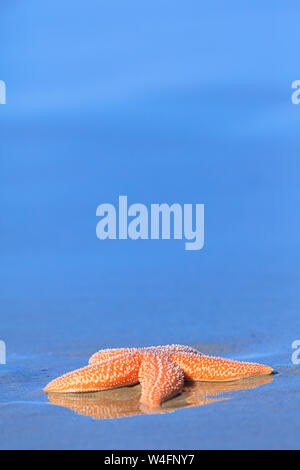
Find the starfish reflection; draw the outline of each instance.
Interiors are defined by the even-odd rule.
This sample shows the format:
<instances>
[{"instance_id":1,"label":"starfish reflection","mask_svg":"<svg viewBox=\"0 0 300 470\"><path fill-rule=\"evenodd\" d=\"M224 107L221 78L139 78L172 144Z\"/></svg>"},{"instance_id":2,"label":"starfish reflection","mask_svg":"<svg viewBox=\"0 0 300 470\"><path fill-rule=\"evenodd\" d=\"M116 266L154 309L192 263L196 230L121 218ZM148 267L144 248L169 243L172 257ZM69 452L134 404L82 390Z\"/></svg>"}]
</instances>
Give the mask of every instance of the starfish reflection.
<instances>
[{"instance_id":1,"label":"starfish reflection","mask_svg":"<svg viewBox=\"0 0 300 470\"><path fill-rule=\"evenodd\" d=\"M145 414L170 413L182 408L201 406L220 401L229 400L235 397L231 392L253 389L273 381L273 376L256 376L229 382L186 382L183 393L164 403L159 407L153 409L143 406L140 402L140 385L88 393L70 393L64 394L48 393L48 397L51 404L68 408L81 415L89 416L95 419L106 419L119 418Z\"/></svg>"}]
</instances>

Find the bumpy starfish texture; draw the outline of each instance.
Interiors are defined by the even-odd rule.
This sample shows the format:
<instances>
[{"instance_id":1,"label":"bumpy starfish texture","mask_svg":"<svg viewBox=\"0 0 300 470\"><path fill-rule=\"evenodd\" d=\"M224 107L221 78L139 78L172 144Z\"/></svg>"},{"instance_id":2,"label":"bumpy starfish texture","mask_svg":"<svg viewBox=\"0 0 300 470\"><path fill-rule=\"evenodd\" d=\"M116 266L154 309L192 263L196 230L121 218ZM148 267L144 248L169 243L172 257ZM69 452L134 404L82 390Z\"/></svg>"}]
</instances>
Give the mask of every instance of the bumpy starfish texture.
<instances>
[{"instance_id":1,"label":"bumpy starfish texture","mask_svg":"<svg viewBox=\"0 0 300 470\"><path fill-rule=\"evenodd\" d=\"M157 407L164 401L181 392L183 388L184 380L201 381L230 381L249 376L270 374L274 372L271 367L263 365L207 356L192 348L181 345L162 346L142 348L108 349L97 352L90 358L89 365L80 369L68 373L50 382L45 388L45 392L90 392L132 385L140 382L142 391L140 400L142 404L152 407Z\"/></svg>"},{"instance_id":2,"label":"bumpy starfish texture","mask_svg":"<svg viewBox=\"0 0 300 470\"><path fill-rule=\"evenodd\" d=\"M154 346L141 348L125 348L107 349L101 350L92 355L89 360L89 364L97 363L105 360L110 359L117 355L129 353L134 353L140 351L146 352L149 351L153 351L163 353L174 353L178 352L178 353L182 352L200 355L202 355L201 352L189 346L175 344L175 345Z\"/></svg>"}]
</instances>

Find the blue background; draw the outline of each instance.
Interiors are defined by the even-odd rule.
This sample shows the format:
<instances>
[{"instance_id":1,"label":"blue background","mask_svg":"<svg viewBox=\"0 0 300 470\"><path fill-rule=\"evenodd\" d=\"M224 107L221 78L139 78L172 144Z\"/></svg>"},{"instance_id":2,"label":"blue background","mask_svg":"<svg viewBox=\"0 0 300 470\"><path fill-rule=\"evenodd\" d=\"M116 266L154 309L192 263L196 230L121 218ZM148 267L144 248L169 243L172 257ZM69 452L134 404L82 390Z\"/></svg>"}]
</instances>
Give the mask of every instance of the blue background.
<instances>
[{"instance_id":1,"label":"blue background","mask_svg":"<svg viewBox=\"0 0 300 470\"><path fill-rule=\"evenodd\" d=\"M0 107L0 189L1 311L0 338L6 341L8 358L19 364L22 356L68 352L88 353L103 347L173 343L219 345L219 352L228 344L241 344L245 358L281 352L290 362L291 344L300 328L299 303L299 135L300 107L291 103L291 82L299 78L299 2L260 1L230 2L169 1L50 1L2 1L0 9L1 79L7 83L7 104ZM119 195L128 195L128 203L205 203L205 245L201 251L184 251L184 241L118 240L102 241L96 238L96 206L106 202L117 205Z\"/></svg>"}]
</instances>

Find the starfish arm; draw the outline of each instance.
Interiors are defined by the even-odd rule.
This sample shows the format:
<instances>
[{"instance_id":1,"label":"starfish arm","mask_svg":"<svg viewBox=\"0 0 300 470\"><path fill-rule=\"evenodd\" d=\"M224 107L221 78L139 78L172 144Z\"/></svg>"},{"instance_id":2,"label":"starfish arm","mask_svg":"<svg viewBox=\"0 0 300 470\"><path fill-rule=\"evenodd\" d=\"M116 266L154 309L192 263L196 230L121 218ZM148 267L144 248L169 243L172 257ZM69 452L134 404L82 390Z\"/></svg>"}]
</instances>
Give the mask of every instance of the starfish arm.
<instances>
[{"instance_id":1,"label":"starfish arm","mask_svg":"<svg viewBox=\"0 0 300 470\"><path fill-rule=\"evenodd\" d=\"M111 349L106 349L100 350L92 355L89 360L90 365L108 360L120 355L128 354L137 352L140 349L136 348L115 348Z\"/></svg>"},{"instance_id":2,"label":"starfish arm","mask_svg":"<svg viewBox=\"0 0 300 470\"><path fill-rule=\"evenodd\" d=\"M185 379L197 381L220 381L233 380L248 376L263 375L274 373L271 367L265 365L254 363L242 362L234 360L202 355L198 356L187 353L168 353L168 356L180 366L184 373Z\"/></svg>"},{"instance_id":3,"label":"starfish arm","mask_svg":"<svg viewBox=\"0 0 300 470\"><path fill-rule=\"evenodd\" d=\"M147 349L155 349L159 351L160 352L168 354L169 353L175 354L176 353L187 353L199 355L202 355L202 353L196 349L189 346L182 345L178 344L173 344L171 345L157 346L153 348L154 347L144 348Z\"/></svg>"},{"instance_id":4,"label":"starfish arm","mask_svg":"<svg viewBox=\"0 0 300 470\"><path fill-rule=\"evenodd\" d=\"M52 381L45 387L44 391L49 392L85 392L101 390L136 384L138 381L138 375L141 362L141 355L138 353L131 353L133 354L119 355L114 358L96 364L90 365L66 374Z\"/></svg>"},{"instance_id":5,"label":"starfish arm","mask_svg":"<svg viewBox=\"0 0 300 470\"><path fill-rule=\"evenodd\" d=\"M191 347L182 345L173 344L173 345L158 346L154 346L141 348L124 348L108 349L100 350L92 355L89 360L89 364L93 364L99 362L115 357L117 355L131 353L138 351L155 351L169 353L177 353L182 352L195 354L199 355L203 354L197 350Z\"/></svg>"},{"instance_id":6,"label":"starfish arm","mask_svg":"<svg viewBox=\"0 0 300 470\"><path fill-rule=\"evenodd\" d=\"M142 390L140 402L143 404L150 407L157 407L164 401L182 391L184 380L184 374L177 364L165 355L158 353L144 353L139 373L139 380Z\"/></svg>"}]
</instances>

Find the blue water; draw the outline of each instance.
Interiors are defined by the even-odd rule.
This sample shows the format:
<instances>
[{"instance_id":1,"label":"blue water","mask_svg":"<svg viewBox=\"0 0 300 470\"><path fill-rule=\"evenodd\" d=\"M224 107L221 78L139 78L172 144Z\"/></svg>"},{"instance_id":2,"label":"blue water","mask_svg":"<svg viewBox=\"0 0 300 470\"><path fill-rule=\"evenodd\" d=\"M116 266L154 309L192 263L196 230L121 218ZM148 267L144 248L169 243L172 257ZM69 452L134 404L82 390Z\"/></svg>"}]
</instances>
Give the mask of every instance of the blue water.
<instances>
[{"instance_id":1,"label":"blue water","mask_svg":"<svg viewBox=\"0 0 300 470\"><path fill-rule=\"evenodd\" d=\"M7 85L7 104L0 107L0 255L0 290L1 310L0 337L7 345L7 365L0 365L0 413L5 425L1 430L0 448L299 448L299 367L291 363L291 343L300 336L299 303L299 137L300 107L291 103L291 82L300 78L295 46L299 41L299 2L227 2L142 2L56 1L45 3L32 0L25 2L2 2L0 9L1 68L0 77ZM103 347L176 343L200 345L206 352L246 360L266 362L281 371L272 382L252 390L232 392L234 399L183 409L167 414L97 421L51 404L41 390L52 377L86 364L89 354ZM127 194L129 203L205 203L205 245L201 251L185 252L182 240L102 240L96 239L96 207L105 201L117 205L119 195Z\"/></svg>"}]
</instances>

